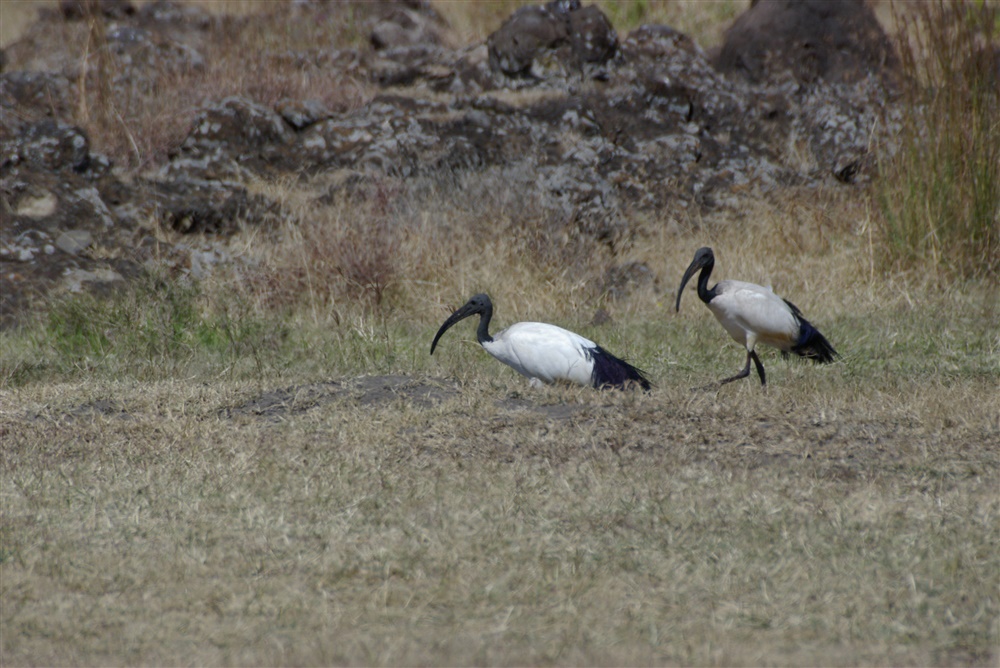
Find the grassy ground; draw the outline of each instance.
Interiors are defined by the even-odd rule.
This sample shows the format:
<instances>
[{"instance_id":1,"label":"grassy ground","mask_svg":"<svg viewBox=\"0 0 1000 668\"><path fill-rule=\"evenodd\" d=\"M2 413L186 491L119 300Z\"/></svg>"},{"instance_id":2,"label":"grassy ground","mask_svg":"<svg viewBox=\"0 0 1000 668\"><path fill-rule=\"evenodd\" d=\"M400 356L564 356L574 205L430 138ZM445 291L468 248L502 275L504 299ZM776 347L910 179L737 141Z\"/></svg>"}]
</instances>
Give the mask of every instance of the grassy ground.
<instances>
[{"instance_id":1,"label":"grassy ground","mask_svg":"<svg viewBox=\"0 0 1000 668\"><path fill-rule=\"evenodd\" d=\"M443 398L428 405L402 390L343 394L313 405L302 386L278 410L239 410L262 393L254 384L179 379L156 382L113 381L39 385L3 393L2 650L5 665L190 664L692 664L994 664L997 637L998 409L996 375L909 373L801 369L771 364L777 382L767 394L748 383L714 395L666 385L647 397L557 388L530 393L521 381L480 360L459 384L414 373L411 387L437 389ZM681 372L682 384L703 376Z\"/></svg>"},{"instance_id":2,"label":"grassy ground","mask_svg":"<svg viewBox=\"0 0 1000 668\"><path fill-rule=\"evenodd\" d=\"M624 303L605 303L615 319L608 325L588 325L594 307L569 280L528 294L526 276L493 281L506 255L430 286L418 279L423 251L412 249L385 306L353 306L335 291L281 319L251 300L222 320L211 294L219 289L236 302L226 284L147 299L126 296L112 303L66 302L35 328L2 336L0 578L3 665L158 664L825 664L994 665L998 659L1000 367L995 284L973 283L945 287L928 276L871 274L865 228L849 203L831 201L826 239L793 234L802 212L761 214L749 254L713 226L645 237L632 252L651 261L658 279ZM499 325L534 316L579 330L648 369L658 387L649 395L554 387L537 391L474 345L472 324L450 330L433 358L427 352L434 330L474 284L494 291ZM675 286L694 249L705 242L716 245L719 275L767 281L798 303L844 355L828 368L764 354L771 384L765 393L751 380L712 393L688 389L738 370L744 357L690 290L674 315ZM97 323L119 323L102 338L69 326L73 303ZM187 323L186 300L208 315ZM430 296L415 304L402 297L422 290ZM270 261L290 257L279 244Z\"/></svg>"}]
</instances>

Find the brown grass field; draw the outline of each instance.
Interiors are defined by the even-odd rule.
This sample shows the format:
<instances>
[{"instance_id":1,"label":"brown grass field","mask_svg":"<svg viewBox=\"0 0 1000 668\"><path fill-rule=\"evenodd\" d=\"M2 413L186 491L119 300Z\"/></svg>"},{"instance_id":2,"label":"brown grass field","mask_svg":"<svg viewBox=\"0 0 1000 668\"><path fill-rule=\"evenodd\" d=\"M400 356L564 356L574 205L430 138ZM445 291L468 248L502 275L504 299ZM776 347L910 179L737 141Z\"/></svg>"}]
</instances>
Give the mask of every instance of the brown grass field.
<instances>
[{"instance_id":1,"label":"brown grass field","mask_svg":"<svg viewBox=\"0 0 1000 668\"><path fill-rule=\"evenodd\" d=\"M389 188L397 234L380 233L384 202L314 204L333 176L253 185L282 203L290 221L264 238L250 229L228 242L237 262L200 286L136 287L110 300L60 298L32 325L0 335L0 665L967 665L998 666L1000 653L1000 292L994 278L961 278L931 265L890 266L869 194L839 187L779 193L707 221L674 212L634 222L634 238L611 255L527 231L541 214L500 181L460 202ZM476 346L472 321L457 325L428 356L431 337L451 310L478 290L489 290L497 307L494 330L519 320L545 320L580 332L644 368L657 385L650 394L557 387L536 390ZM738 371L745 358L689 287L675 314L676 285L697 247L713 245L718 262L714 276L766 283L797 304L843 356L825 368L762 350L770 383L764 392L754 378L712 391L690 389ZM610 261L646 261L656 278L619 302L593 295L593 280ZM708 25L718 11L680 2L690 26ZM476 36L489 21L473 12L454 22ZM598 307L610 312L610 322L592 324Z\"/></svg>"}]
</instances>

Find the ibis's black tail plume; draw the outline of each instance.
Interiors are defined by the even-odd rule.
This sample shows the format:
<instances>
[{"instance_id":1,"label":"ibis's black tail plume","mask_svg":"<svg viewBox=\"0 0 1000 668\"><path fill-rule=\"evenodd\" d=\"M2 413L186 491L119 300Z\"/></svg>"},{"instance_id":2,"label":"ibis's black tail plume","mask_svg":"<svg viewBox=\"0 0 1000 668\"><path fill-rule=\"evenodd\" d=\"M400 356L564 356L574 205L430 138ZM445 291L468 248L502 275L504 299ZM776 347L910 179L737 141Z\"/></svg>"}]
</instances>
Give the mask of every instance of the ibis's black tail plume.
<instances>
[{"instance_id":1,"label":"ibis's black tail plume","mask_svg":"<svg viewBox=\"0 0 1000 668\"><path fill-rule=\"evenodd\" d=\"M643 371L620 359L598 346L589 352L594 363L592 374L592 380L594 388L601 388L610 387L624 390L629 385L634 383L646 391L650 390L652 386Z\"/></svg>"},{"instance_id":2,"label":"ibis's black tail plume","mask_svg":"<svg viewBox=\"0 0 1000 668\"><path fill-rule=\"evenodd\" d=\"M804 319L800 318L800 334L798 340L791 350L798 355L811 359L817 363L832 363L839 354L828 341L813 325Z\"/></svg>"}]
</instances>

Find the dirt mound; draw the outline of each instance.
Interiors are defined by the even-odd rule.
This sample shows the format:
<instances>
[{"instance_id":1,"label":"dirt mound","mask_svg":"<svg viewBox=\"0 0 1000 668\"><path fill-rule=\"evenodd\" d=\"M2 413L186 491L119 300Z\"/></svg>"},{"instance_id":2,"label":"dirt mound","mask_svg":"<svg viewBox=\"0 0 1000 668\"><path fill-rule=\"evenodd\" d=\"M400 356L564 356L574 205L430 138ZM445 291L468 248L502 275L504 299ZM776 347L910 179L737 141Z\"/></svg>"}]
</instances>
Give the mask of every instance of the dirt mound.
<instances>
[{"instance_id":1,"label":"dirt mound","mask_svg":"<svg viewBox=\"0 0 1000 668\"><path fill-rule=\"evenodd\" d=\"M406 376L388 375L384 376L368 376L346 381L331 381L315 384L295 386L269 391L250 401L236 407L224 409L221 413L226 417L237 415L248 415L273 420L279 420L291 414L300 413L337 401L348 400L362 406L382 405L399 401L419 407L425 408L458 395L458 390L453 383L440 378L414 379Z\"/></svg>"}]
</instances>

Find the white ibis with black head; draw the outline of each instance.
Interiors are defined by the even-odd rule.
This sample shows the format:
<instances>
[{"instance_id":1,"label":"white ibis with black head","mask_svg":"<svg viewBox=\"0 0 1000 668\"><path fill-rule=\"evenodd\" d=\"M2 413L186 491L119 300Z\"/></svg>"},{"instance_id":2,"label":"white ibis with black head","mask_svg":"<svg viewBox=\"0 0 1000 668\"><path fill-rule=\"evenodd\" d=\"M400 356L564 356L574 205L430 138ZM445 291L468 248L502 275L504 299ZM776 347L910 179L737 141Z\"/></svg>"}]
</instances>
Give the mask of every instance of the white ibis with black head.
<instances>
[{"instance_id":1,"label":"white ibis with black head","mask_svg":"<svg viewBox=\"0 0 1000 668\"><path fill-rule=\"evenodd\" d=\"M593 342L575 333L551 324L532 322L522 322L514 324L493 336L488 332L493 310L492 302L487 294L477 294L448 318L439 329L431 345L431 355L444 332L462 319L478 314L480 319L477 331L477 340L489 354L528 378L533 386L561 381L598 388L625 388L633 383L648 391L652 386L642 371L609 353Z\"/></svg>"},{"instance_id":2,"label":"white ibis with black head","mask_svg":"<svg viewBox=\"0 0 1000 668\"><path fill-rule=\"evenodd\" d=\"M765 370L754 348L758 342L780 349L785 357L791 352L819 363L832 363L838 354L822 334L806 319L794 304L778 296L769 288L746 282L730 280L721 281L709 290L708 281L714 266L714 255L711 248L703 247L697 251L692 262L684 274L677 294L676 307L678 312L683 290L692 275L701 268L697 284L698 295L734 340L745 346L747 353L746 365L741 372L719 382L723 384L749 376L751 359L755 364L762 386L766 385Z\"/></svg>"}]
</instances>

